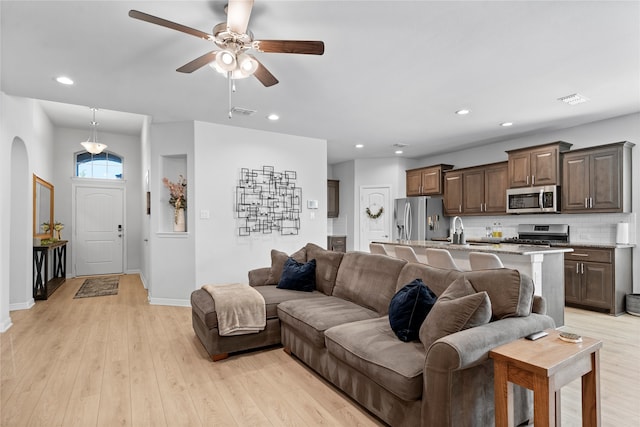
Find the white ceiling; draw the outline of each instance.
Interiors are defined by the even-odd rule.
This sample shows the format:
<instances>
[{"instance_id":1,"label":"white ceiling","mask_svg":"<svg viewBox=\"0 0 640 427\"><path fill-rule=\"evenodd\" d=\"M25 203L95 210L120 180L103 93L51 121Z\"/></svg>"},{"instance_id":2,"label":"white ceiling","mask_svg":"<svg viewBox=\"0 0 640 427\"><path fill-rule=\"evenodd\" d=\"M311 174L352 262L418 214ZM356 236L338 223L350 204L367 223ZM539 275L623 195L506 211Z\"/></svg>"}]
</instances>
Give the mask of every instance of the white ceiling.
<instances>
[{"instance_id":1,"label":"white ceiling","mask_svg":"<svg viewBox=\"0 0 640 427\"><path fill-rule=\"evenodd\" d=\"M174 70L215 47L208 41L127 17L128 10L135 9L207 32L224 19L224 1L1 1L1 90L8 94L52 101L45 108L55 124L89 129L90 106L98 107L99 130L130 133L138 133L145 114L155 121L197 120L326 139L330 164L358 157L393 157L394 143L407 144L403 156L416 157L512 138L537 131L557 129L640 111L640 1L256 1L249 26L257 39L324 40L324 56L256 53L257 57L281 82L267 89L255 79L239 80L231 105L259 111L254 116L228 118L227 80L207 67L188 75ZM578 92L592 101L572 107L560 102L557 98ZM60 74L74 78L76 85L67 88L52 80ZM271 123L264 117L275 111L282 119ZM473 111L465 117L453 113L462 107ZM509 129L498 126L505 121L515 122ZM356 143L366 144L364 149L354 149Z\"/></svg>"}]
</instances>

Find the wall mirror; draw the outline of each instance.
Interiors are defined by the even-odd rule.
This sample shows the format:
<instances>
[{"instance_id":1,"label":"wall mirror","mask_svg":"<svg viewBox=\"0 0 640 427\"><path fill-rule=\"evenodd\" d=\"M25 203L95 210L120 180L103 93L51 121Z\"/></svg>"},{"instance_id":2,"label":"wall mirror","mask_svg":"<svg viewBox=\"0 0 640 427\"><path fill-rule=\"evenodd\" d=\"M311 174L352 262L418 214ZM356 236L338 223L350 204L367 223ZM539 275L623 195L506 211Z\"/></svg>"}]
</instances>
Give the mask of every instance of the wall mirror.
<instances>
[{"instance_id":1,"label":"wall mirror","mask_svg":"<svg viewBox=\"0 0 640 427\"><path fill-rule=\"evenodd\" d=\"M52 238L53 228L54 206L54 186L50 183L33 174L33 224L34 238L47 239Z\"/></svg>"}]
</instances>

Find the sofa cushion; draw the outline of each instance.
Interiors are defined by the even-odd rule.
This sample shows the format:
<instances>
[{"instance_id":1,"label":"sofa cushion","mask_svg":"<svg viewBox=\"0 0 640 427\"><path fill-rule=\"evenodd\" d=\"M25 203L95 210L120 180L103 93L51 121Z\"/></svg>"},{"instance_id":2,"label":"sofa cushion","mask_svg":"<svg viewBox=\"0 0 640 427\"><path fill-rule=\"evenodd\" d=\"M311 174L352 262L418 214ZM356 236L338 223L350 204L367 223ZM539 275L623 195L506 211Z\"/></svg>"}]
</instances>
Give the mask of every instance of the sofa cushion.
<instances>
[{"instance_id":1,"label":"sofa cushion","mask_svg":"<svg viewBox=\"0 0 640 427\"><path fill-rule=\"evenodd\" d=\"M301 263L289 257L284 265L280 280L277 286L278 289L285 289L299 291L310 292L315 289L316 265L316 260L313 259L305 263Z\"/></svg>"},{"instance_id":2,"label":"sofa cushion","mask_svg":"<svg viewBox=\"0 0 640 427\"><path fill-rule=\"evenodd\" d=\"M319 298L310 298L302 300L286 301L278 305L278 316L282 322L292 327L299 334L314 345L321 348L325 346L324 332L334 326L355 321L379 317L377 313L354 303L332 296L326 296Z\"/></svg>"},{"instance_id":3,"label":"sofa cushion","mask_svg":"<svg viewBox=\"0 0 640 427\"><path fill-rule=\"evenodd\" d=\"M391 328L399 339L406 342L418 339L419 330L424 320L435 303L437 298L435 294L425 285L421 279L415 279L399 290L393 297L389 306L389 320Z\"/></svg>"},{"instance_id":4,"label":"sofa cushion","mask_svg":"<svg viewBox=\"0 0 640 427\"><path fill-rule=\"evenodd\" d=\"M440 296L453 281L459 277L465 275L461 271L439 268L420 263L407 263L401 271L398 277L396 287L396 292L408 283L417 278L421 279L435 294L436 296Z\"/></svg>"},{"instance_id":5,"label":"sofa cushion","mask_svg":"<svg viewBox=\"0 0 640 427\"><path fill-rule=\"evenodd\" d=\"M306 251L307 260L316 259L316 289L327 295L331 295L334 287L337 274L344 253L326 250L312 243L308 243L305 247Z\"/></svg>"},{"instance_id":6,"label":"sofa cushion","mask_svg":"<svg viewBox=\"0 0 640 427\"><path fill-rule=\"evenodd\" d=\"M476 292L469 281L461 277L453 282L438 299L420 328L419 337L425 349L429 348L434 342L443 337L457 332L487 323L491 320L491 302L486 292Z\"/></svg>"},{"instance_id":7,"label":"sofa cushion","mask_svg":"<svg viewBox=\"0 0 640 427\"><path fill-rule=\"evenodd\" d=\"M412 342L406 343L398 340L390 327L387 316L379 318L354 322L333 327L324 332L327 350L338 359L360 372L385 389L406 401L414 401L421 398L423 387L423 369L425 362L425 349L420 342Z\"/></svg>"},{"instance_id":8,"label":"sofa cushion","mask_svg":"<svg viewBox=\"0 0 640 427\"><path fill-rule=\"evenodd\" d=\"M501 319L511 317L521 317L530 315L533 307L534 287L533 280L528 276L519 272L518 270L505 268L481 271L475 271L465 272L464 277L470 281L474 289L479 292L486 291L491 301L492 310L494 319Z\"/></svg>"},{"instance_id":9,"label":"sofa cushion","mask_svg":"<svg viewBox=\"0 0 640 427\"><path fill-rule=\"evenodd\" d=\"M321 292L302 293L297 291L277 289L275 285L259 286L254 288L262 295L265 300L266 308L266 320L278 318L277 309L278 304L284 301L295 299L301 299L319 297L323 296ZM199 289L191 293L191 304L193 313L210 329L217 328L217 315L214 300L208 292L202 289Z\"/></svg>"},{"instance_id":10,"label":"sofa cushion","mask_svg":"<svg viewBox=\"0 0 640 427\"><path fill-rule=\"evenodd\" d=\"M530 277L514 269L500 269L477 271L459 271L436 268L425 264L408 263L402 270L398 278L396 289L400 289L403 285L416 278L421 278L426 285L438 296L442 294L449 284L459 277L466 277L477 291L486 291L491 302L493 319L499 319L513 317L527 316L532 313L534 285Z\"/></svg>"},{"instance_id":11,"label":"sofa cushion","mask_svg":"<svg viewBox=\"0 0 640 427\"><path fill-rule=\"evenodd\" d=\"M381 315L387 315L389 303L395 292L397 277L407 261L388 256L358 252L350 252L344 254L339 268L333 293L334 296L347 300L376 311Z\"/></svg>"},{"instance_id":12,"label":"sofa cushion","mask_svg":"<svg viewBox=\"0 0 640 427\"><path fill-rule=\"evenodd\" d=\"M271 258L272 262L268 278L265 284L272 284L276 285L279 283L283 268L285 263L289 257L285 252L277 251L279 250L271 249ZM298 262L306 262L306 250L304 247L289 256Z\"/></svg>"}]
</instances>

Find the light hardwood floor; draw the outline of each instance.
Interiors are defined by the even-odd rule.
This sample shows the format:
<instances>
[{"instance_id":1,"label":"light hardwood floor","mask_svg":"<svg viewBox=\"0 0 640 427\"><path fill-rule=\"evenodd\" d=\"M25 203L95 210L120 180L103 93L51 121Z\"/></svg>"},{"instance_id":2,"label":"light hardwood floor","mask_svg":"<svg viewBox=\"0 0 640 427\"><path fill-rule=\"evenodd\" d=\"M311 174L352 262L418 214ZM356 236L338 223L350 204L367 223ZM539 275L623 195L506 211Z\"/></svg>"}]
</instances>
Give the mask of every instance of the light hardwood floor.
<instances>
[{"instance_id":1,"label":"light hardwood floor","mask_svg":"<svg viewBox=\"0 0 640 427\"><path fill-rule=\"evenodd\" d=\"M137 275L125 275L121 277L118 296L72 299L84 279L70 279L47 301L38 302L31 310L11 312L14 326L0 337L0 425L5 426L246 426L316 425L333 426L376 426L382 424L295 359L276 348L233 356L221 362L212 363L191 329L190 308L147 305L147 295ZM567 308L566 316L567 330L602 339L605 345L601 353L601 393L603 426L640 426L640 318L627 315L617 317ZM564 425L580 425L579 380L563 388L562 413Z\"/></svg>"}]
</instances>

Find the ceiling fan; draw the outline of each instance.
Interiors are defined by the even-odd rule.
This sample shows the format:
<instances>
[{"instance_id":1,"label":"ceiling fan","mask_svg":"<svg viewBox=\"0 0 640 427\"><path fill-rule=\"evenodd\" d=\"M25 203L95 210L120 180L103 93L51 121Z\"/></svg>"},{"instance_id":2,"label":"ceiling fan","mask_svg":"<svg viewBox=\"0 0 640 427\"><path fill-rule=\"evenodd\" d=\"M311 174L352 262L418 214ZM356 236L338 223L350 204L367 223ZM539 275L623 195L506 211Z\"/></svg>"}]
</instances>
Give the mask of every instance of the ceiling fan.
<instances>
[{"instance_id":1,"label":"ceiling fan","mask_svg":"<svg viewBox=\"0 0 640 427\"><path fill-rule=\"evenodd\" d=\"M179 31L214 43L221 49L209 52L180 67L176 71L186 73L191 73L208 64L212 64L215 68L224 73L231 79L245 78L254 75L263 85L267 87L277 84L278 80L273 75L255 56L246 52L252 49L259 52L322 55L324 51L324 43L320 41L278 40L253 40L253 34L247 28L254 0L229 0L227 7L227 21L216 25L211 34L186 26L135 10L128 11L130 17Z\"/></svg>"}]
</instances>

